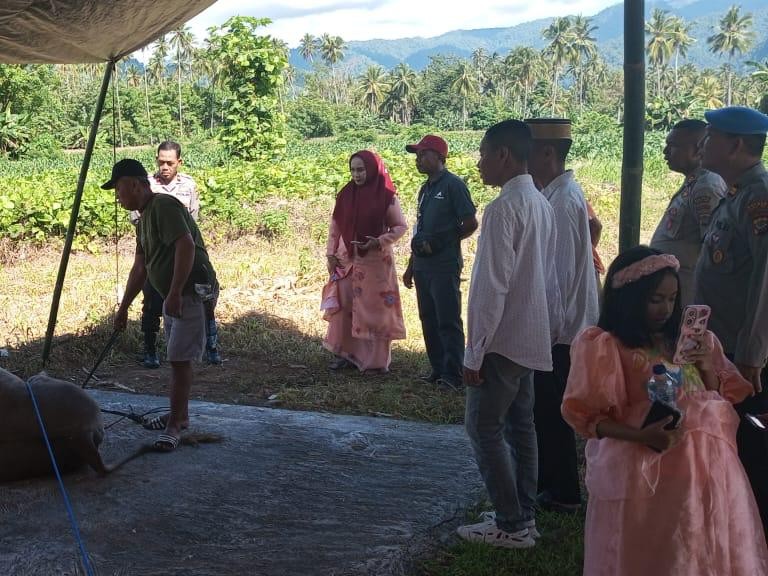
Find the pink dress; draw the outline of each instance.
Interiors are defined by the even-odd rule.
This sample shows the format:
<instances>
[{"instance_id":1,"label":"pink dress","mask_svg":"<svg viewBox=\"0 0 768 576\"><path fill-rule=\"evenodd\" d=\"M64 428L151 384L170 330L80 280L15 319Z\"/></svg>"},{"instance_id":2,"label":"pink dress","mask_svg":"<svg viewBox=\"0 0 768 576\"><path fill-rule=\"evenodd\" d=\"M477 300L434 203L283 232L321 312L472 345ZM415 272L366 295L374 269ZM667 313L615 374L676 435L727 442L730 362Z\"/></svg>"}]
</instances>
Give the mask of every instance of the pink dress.
<instances>
[{"instance_id":1,"label":"pink dress","mask_svg":"<svg viewBox=\"0 0 768 576\"><path fill-rule=\"evenodd\" d=\"M685 434L678 445L660 454L641 444L596 436L596 424L607 418L639 429L650 406L645 384L659 358L647 350L626 348L610 333L594 327L584 330L571 345L572 366L561 410L565 419L579 434L588 438L586 449L587 468L586 483L589 494L585 532L584 576L758 576L768 574L768 550L753 494L737 453L735 437L739 419L732 405L751 393L751 385L741 377L734 365L724 357L720 343L709 333L715 352L715 367L720 383L720 392L706 390L694 366L683 369L683 386L677 405L685 412L681 425Z\"/></svg>"},{"instance_id":2,"label":"pink dress","mask_svg":"<svg viewBox=\"0 0 768 576\"><path fill-rule=\"evenodd\" d=\"M392 245L407 231L407 225L396 196L385 214L386 231L377 237L381 245L381 250L370 250L362 257L354 249L351 254L342 237L337 223L332 217L327 245L327 254L336 254L346 273L338 282L339 310L332 314L327 314L328 330L322 345L331 352L350 361L360 370L388 370L391 359L391 340L406 338Z\"/></svg>"}]
</instances>

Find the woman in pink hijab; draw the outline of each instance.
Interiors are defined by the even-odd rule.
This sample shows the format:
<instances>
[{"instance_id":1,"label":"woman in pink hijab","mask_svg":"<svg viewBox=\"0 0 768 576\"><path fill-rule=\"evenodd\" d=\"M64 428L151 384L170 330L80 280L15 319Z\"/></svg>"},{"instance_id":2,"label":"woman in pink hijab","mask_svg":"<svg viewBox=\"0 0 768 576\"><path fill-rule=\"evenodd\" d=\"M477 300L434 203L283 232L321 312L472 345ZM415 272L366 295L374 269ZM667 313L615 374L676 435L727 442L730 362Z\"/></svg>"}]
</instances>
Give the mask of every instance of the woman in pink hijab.
<instances>
[{"instance_id":1,"label":"woman in pink hijab","mask_svg":"<svg viewBox=\"0 0 768 576\"><path fill-rule=\"evenodd\" d=\"M407 226L397 198L395 188L381 158L372 152L363 149L352 155L349 164L352 178L338 194L331 221L326 253L328 271L331 278L323 294L324 317L329 323L323 345L336 356L329 366L333 370L354 366L361 371L387 372L391 359L391 341L406 337L392 247L393 243L405 234Z\"/></svg>"}]
</instances>

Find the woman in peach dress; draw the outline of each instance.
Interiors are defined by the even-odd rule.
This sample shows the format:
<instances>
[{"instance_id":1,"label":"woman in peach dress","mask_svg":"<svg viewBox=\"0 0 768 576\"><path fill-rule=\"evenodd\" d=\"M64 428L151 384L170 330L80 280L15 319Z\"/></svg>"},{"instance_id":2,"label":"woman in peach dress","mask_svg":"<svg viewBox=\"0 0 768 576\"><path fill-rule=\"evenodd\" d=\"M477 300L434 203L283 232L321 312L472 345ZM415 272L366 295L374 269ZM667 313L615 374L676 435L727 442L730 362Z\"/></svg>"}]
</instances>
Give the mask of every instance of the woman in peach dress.
<instances>
[{"instance_id":1,"label":"woman in peach dress","mask_svg":"<svg viewBox=\"0 0 768 576\"><path fill-rule=\"evenodd\" d=\"M736 431L740 419L732 406L750 394L752 387L724 355L718 339L709 331L687 358L691 363L675 367L672 359L681 316L676 258L640 245L619 255L608 271L599 326L585 329L572 345L572 366L562 406L563 416L579 434L589 439L586 446L588 502L585 532L584 576L756 576L768 574L768 552L753 493L737 454ZM677 404L684 414L678 429L663 430L669 419L641 428L651 403L645 385L657 363L663 363L681 384Z\"/></svg>"},{"instance_id":2,"label":"woman in peach dress","mask_svg":"<svg viewBox=\"0 0 768 576\"><path fill-rule=\"evenodd\" d=\"M326 310L325 317L329 323L323 345L336 356L329 366L333 370L354 366L361 371L387 372L391 361L391 340L406 338L392 246L408 229L397 198L394 186L381 158L372 152L363 149L352 155L349 164L352 178L338 194L331 221L326 252L331 291L337 299L338 306Z\"/></svg>"}]
</instances>

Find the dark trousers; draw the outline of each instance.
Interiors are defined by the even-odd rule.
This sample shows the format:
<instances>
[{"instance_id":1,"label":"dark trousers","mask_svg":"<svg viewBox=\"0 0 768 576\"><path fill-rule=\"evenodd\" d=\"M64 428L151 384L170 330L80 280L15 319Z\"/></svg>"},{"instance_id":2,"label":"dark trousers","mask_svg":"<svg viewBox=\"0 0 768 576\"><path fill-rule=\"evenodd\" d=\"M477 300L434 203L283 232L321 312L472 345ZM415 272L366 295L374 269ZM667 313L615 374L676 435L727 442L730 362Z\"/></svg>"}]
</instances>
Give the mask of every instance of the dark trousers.
<instances>
[{"instance_id":1,"label":"dark trousers","mask_svg":"<svg viewBox=\"0 0 768 576\"><path fill-rule=\"evenodd\" d=\"M534 415L538 447L538 484L539 492L548 491L554 501L566 504L579 504L581 500L576 447L574 430L562 419L561 407L570 368L570 345L557 345L552 349L553 365L553 372L534 372L535 394Z\"/></svg>"},{"instance_id":2,"label":"dark trousers","mask_svg":"<svg viewBox=\"0 0 768 576\"><path fill-rule=\"evenodd\" d=\"M141 321L141 328L143 333L157 333L160 328L160 322L163 312L163 298L159 292L152 287L147 279L142 289L143 299Z\"/></svg>"},{"instance_id":3,"label":"dark trousers","mask_svg":"<svg viewBox=\"0 0 768 576\"><path fill-rule=\"evenodd\" d=\"M764 368L761 374L762 392L734 406L741 417L737 435L737 441L739 456L749 478L758 507L765 532L768 537L768 432L759 430L752 425L742 416L746 413L753 414L760 414L768 412L768 368Z\"/></svg>"},{"instance_id":4,"label":"dark trousers","mask_svg":"<svg viewBox=\"0 0 768 576\"><path fill-rule=\"evenodd\" d=\"M464 349L464 335L461 314L461 296L458 272L446 272L414 271L414 277L419 313L427 354L434 374L455 384L460 384L462 380Z\"/></svg>"}]
</instances>

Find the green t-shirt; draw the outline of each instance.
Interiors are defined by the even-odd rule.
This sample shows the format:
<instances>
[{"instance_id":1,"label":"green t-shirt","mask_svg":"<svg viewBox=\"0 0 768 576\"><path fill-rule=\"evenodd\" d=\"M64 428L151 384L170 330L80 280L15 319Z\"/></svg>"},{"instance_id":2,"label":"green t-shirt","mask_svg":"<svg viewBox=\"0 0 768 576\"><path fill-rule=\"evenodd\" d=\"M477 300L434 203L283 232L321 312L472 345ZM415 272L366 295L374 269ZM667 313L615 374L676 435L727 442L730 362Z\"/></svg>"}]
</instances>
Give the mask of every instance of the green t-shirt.
<instances>
[{"instance_id":1,"label":"green t-shirt","mask_svg":"<svg viewBox=\"0 0 768 576\"><path fill-rule=\"evenodd\" d=\"M418 213L415 231L439 236L444 246L437 254L424 257L413 254L413 269L418 271L451 272L460 271L463 265L458 228L460 222L476 213L476 209L471 199L469 191L463 180L446 169L433 183L428 181L421 187L418 197Z\"/></svg>"},{"instance_id":2,"label":"green t-shirt","mask_svg":"<svg viewBox=\"0 0 768 576\"><path fill-rule=\"evenodd\" d=\"M195 242L195 257L192 269L183 290L186 295L194 292L194 284L206 284L215 285L216 279L215 272L209 260L202 236L196 224L183 204L173 196L162 194L154 194L144 209L137 223L137 250L144 254L149 283L165 298L169 291L174 269L175 241L189 232Z\"/></svg>"}]
</instances>

